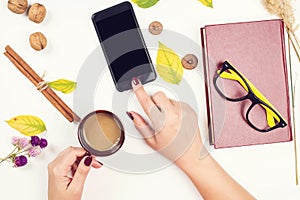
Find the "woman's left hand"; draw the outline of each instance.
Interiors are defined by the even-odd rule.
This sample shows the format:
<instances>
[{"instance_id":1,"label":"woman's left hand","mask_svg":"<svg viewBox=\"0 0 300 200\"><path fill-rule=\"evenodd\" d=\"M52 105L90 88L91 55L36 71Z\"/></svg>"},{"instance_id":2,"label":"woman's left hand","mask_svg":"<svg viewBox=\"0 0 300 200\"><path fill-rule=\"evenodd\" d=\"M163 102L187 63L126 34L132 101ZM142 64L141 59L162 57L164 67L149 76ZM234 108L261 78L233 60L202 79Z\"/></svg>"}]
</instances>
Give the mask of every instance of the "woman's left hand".
<instances>
[{"instance_id":1,"label":"woman's left hand","mask_svg":"<svg viewBox=\"0 0 300 200\"><path fill-rule=\"evenodd\" d=\"M91 167L99 168L103 165L96 161L94 157L87 155L87 152L83 148L77 147L69 147L59 154L57 158L51 162L48 166L48 200L70 200L68 199L76 200L80 200L82 195L83 190L85 181ZM73 177L68 176L72 171Z\"/></svg>"}]
</instances>

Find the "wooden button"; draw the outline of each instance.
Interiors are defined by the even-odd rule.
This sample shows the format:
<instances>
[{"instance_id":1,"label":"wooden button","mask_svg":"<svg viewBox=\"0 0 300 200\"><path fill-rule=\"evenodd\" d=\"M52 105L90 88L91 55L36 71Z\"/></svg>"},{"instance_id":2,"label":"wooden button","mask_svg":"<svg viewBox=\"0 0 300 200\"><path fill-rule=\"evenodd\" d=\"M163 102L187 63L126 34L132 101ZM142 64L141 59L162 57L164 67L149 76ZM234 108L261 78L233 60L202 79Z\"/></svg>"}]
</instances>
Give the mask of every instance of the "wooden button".
<instances>
[{"instance_id":1,"label":"wooden button","mask_svg":"<svg viewBox=\"0 0 300 200\"><path fill-rule=\"evenodd\" d=\"M184 68L190 70L195 68L196 66L197 68L198 61L197 57L195 55L191 54L189 54L185 55L182 59L181 62Z\"/></svg>"},{"instance_id":2,"label":"wooden button","mask_svg":"<svg viewBox=\"0 0 300 200\"><path fill-rule=\"evenodd\" d=\"M149 26L149 32L154 35L157 35L161 33L163 29L163 27L161 23L157 21L153 21Z\"/></svg>"}]
</instances>

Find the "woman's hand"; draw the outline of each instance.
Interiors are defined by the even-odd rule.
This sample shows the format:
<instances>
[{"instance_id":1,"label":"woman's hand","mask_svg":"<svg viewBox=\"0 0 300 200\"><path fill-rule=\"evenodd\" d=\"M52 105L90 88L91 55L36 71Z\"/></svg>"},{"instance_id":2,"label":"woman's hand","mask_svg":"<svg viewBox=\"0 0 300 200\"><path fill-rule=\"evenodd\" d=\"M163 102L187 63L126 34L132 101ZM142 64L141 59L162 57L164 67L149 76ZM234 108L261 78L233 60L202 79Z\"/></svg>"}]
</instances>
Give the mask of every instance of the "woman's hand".
<instances>
[{"instance_id":1,"label":"woman's hand","mask_svg":"<svg viewBox=\"0 0 300 200\"><path fill-rule=\"evenodd\" d=\"M133 89L138 100L151 121L151 126L137 113L133 112L128 112L129 117L133 120L136 127L144 137L147 144L155 150L159 151L162 155L175 162L178 167L181 168L194 184L204 199L255 199L251 195L224 171L218 163L207 152L202 143L198 126L197 116L193 109L187 104L168 99L164 93L158 92L151 97L147 95L143 87L138 79L133 79L132 83Z\"/></svg>"},{"instance_id":2,"label":"woman's hand","mask_svg":"<svg viewBox=\"0 0 300 200\"><path fill-rule=\"evenodd\" d=\"M200 159L200 153L206 152L204 147L201 142L200 133L198 126L198 122L197 115L193 109L187 104L170 99L162 92L158 92L151 97L146 92L138 79L133 79L132 84L133 90L143 109L151 121L149 125L138 113L132 111L127 113L132 119L136 127L144 137L147 144L155 150L159 152L167 158L175 162L179 167L183 167L188 162Z\"/></svg>"},{"instance_id":3,"label":"woman's hand","mask_svg":"<svg viewBox=\"0 0 300 200\"><path fill-rule=\"evenodd\" d=\"M51 162L48 166L48 200L80 200L81 198L84 185L86 178L90 170L91 166L95 168L99 168L103 165L98 162L82 148L76 147L69 147L59 154L57 158ZM72 172L72 176L68 175Z\"/></svg>"}]
</instances>

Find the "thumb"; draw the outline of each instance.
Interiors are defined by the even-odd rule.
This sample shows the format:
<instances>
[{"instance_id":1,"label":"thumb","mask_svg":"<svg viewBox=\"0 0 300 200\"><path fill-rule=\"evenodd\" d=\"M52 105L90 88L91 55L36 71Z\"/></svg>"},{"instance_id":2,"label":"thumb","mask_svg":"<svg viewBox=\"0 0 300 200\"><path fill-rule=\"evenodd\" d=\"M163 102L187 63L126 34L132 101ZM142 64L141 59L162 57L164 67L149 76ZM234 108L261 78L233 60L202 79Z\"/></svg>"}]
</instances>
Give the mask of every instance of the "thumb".
<instances>
[{"instance_id":1,"label":"thumb","mask_svg":"<svg viewBox=\"0 0 300 200\"><path fill-rule=\"evenodd\" d=\"M155 132L152 128L144 119L141 115L133 111L129 111L131 112L127 112L128 116L132 119L134 124L136 128L144 138L145 140L150 146L154 144L156 140L155 139Z\"/></svg>"},{"instance_id":2,"label":"thumb","mask_svg":"<svg viewBox=\"0 0 300 200\"><path fill-rule=\"evenodd\" d=\"M73 177L73 179L71 183L70 184L69 188L75 191L76 192L82 193L82 192L86 178L90 170L93 159L92 156L85 156L80 162Z\"/></svg>"}]
</instances>

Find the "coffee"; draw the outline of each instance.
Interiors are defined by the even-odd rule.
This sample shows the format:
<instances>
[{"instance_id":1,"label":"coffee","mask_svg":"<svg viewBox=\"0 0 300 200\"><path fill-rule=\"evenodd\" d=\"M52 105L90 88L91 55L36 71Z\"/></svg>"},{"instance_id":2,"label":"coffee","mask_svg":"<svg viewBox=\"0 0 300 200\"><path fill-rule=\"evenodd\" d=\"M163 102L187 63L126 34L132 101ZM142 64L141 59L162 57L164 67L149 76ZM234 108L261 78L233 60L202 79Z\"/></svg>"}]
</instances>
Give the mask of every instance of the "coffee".
<instances>
[{"instance_id":1,"label":"coffee","mask_svg":"<svg viewBox=\"0 0 300 200\"><path fill-rule=\"evenodd\" d=\"M124 139L124 135L123 128L120 121L115 115L108 111L98 111L91 113L84 118L80 124L78 133L80 142L85 149L91 153L95 155L102 156L109 155L113 153L119 149L123 143Z\"/></svg>"}]
</instances>

